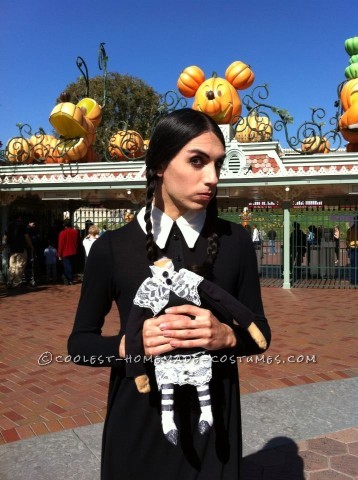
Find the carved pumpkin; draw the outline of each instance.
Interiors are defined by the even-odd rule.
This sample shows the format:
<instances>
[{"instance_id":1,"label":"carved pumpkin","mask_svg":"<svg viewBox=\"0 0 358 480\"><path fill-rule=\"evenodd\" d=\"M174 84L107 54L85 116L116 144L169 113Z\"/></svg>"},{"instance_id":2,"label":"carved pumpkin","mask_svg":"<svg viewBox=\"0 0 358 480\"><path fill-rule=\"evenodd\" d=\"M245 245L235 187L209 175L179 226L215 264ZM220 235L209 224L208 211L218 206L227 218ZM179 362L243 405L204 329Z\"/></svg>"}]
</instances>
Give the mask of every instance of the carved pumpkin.
<instances>
[{"instance_id":1,"label":"carved pumpkin","mask_svg":"<svg viewBox=\"0 0 358 480\"><path fill-rule=\"evenodd\" d=\"M268 141L272 140L272 133L273 129L269 117L262 117L255 114L252 114L247 117L241 118L236 127L235 138L241 143L257 142Z\"/></svg>"},{"instance_id":2,"label":"carved pumpkin","mask_svg":"<svg viewBox=\"0 0 358 480\"><path fill-rule=\"evenodd\" d=\"M242 103L234 87L225 79L218 77L213 77L204 81L197 90L192 108L205 113L214 119L219 124L227 124L234 123L241 114L242 108Z\"/></svg>"},{"instance_id":3,"label":"carved pumpkin","mask_svg":"<svg viewBox=\"0 0 358 480\"><path fill-rule=\"evenodd\" d=\"M239 61L235 61L228 67L225 73L225 77L228 81L228 82L232 84L234 88L240 90L245 89L250 87L254 81L255 76L251 69L248 65L243 62Z\"/></svg>"},{"instance_id":4,"label":"carved pumpkin","mask_svg":"<svg viewBox=\"0 0 358 480\"><path fill-rule=\"evenodd\" d=\"M101 121L102 117L102 108L94 99L90 98L84 98L78 102L77 105L83 112L86 118L90 120L96 129L98 127Z\"/></svg>"},{"instance_id":5,"label":"carved pumpkin","mask_svg":"<svg viewBox=\"0 0 358 480\"><path fill-rule=\"evenodd\" d=\"M313 154L318 153L325 153L323 154L329 153L330 149L330 142L324 137L312 136L314 137L309 137L305 138L301 145L301 148L302 152L308 152Z\"/></svg>"},{"instance_id":6,"label":"carved pumpkin","mask_svg":"<svg viewBox=\"0 0 358 480\"><path fill-rule=\"evenodd\" d=\"M341 91L340 98L341 98L342 106L344 111L348 110L351 106L354 103L358 102L358 78L357 78L350 80L345 83Z\"/></svg>"},{"instance_id":7,"label":"carved pumpkin","mask_svg":"<svg viewBox=\"0 0 358 480\"><path fill-rule=\"evenodd\" d=\"M53 127L54 127L58 134L66 138L84 137L90 132L94 133L94 127L92 123L84 114L83 110L79 107L69 102L64 102L56 105L53 109L50 115L49 120Z\"/></svg>"},{"instance_id":8,"label":"carved pumpkin","mask_svg":"<svg viewBox=\"0 0 358 480\"><path fill-rule=\"evenodd\" d=\"M357 54L358 54L358 37L352 37L345 40L345 48L347 53L351 56Z\"/></svg>"},{"instance_id":9,"label":"carved pumpkin","mask_svg":"<svg viewBox=\"0 0 358 480\"><path fill-rule=\"evenodd\" d=\"M14 137L8 141L7 145L5 150L7 159L11 162L16 163L24 163L28 164L33 162L33 152L29 140L22 137Z\"/></svg>"},{"instance_id":10,"label":"carved pumpkin","mask_svg":"<svg viewBox=\"0 0 358 480\"><path fill-rule=\"evenodd\" d=\"M131 130L125 131L119 131L111 137L108 149L110 156L115 160L127 160L133 158L137 158L143 154L143 148L144 144L143 140L141 136L138 132Z\"/></svg>"},{"instance_id":11,"label":"carved pumpkin","mask_svg":"<svg viewBox=\"0 0 358 480\"><path fill-rule=\"evenodd\" d=\"M186 97L190 98L194 96L198 89L200 85L204 82L205 78L204 72L200 68L196 66L190 66L186 68L181 73L177 83L177 87L180 93Z\"/></svg>"}]
</instances>

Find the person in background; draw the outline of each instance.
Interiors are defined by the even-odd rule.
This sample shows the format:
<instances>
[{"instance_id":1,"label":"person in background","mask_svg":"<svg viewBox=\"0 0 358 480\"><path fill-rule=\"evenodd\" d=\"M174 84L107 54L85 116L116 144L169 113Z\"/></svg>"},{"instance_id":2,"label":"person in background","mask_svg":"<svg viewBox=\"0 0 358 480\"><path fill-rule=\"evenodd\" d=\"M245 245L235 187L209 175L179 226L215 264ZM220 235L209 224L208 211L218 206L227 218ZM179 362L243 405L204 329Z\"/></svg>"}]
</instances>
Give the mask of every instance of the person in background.
<instances>
[{"instance_id":1,"label":"person in background","mask_svg":"<svg viewBox=\"0 0 358 480\"><path fill-rule=\"evenodd\" d=\"M126 343L125 335L130 311L139 286L150 273L154 263L164 255L172 260L176 271L186 268L224 288L242 303L246 318L255 322L269 343L270 329L263 310L255 249L244 226L218 218L216 197L220 171L225 158L225 139L218 125L207 115L187 107L162 117L155 128L146 153L146 173L147 181L145 205L137 215L123 227L108 232L93 243L86 266L81 294L73 329L68 341L68 353L85 366L87 358L94 358L93 367L112 367L109 385L108 408L103 434L101 479L192 480L233 480L239 478L242 446L239 382L236 357L262 353L248 333L238 326L224 309L212 312L203 302L200 306L184 304L144 321L142 338L148 375L154 388L147 394L138 393L133 379L126 376ZM196 389L191 383L175 390L175 417L180 433L176 447L162 433L161 399L156 386L153 358L163 354L170 355L194 348L204 349L215 358L210 386L214 422L210 430L201 434L196 427L200 413ZM110 336L102 334L104 322L114 300L120 313L120 333ZM165 391L164 405L169 410L173 390ZM167 271L162 282L172 284ZM199 401L208 401L204 392ZM170 424L166 424L166 434L170 429Z\"/></svg>"},{"instance_id":2,"label":"person in background","mask_svg":"<svg viewBox=\"0 0 358 480\"><path fill-rule=\"evenodd\" d=\"M65 219L63 224L64 228L60 233L58 240L58 257L60 261L62 261L64 273L64 285L73 285L73 263L78 251L79 241L79 231L72 227L71 219Z\"/></svg>"},{"instance_id":3,"label":"person in background","mask_svg":"<svg viewBox=\"0 0 358 480\"><path fill-rule=\"evenodd\" d=\"M257 247L261 245L260 234L256 224L253 224L252 237L252 242L254 243L255 247Z\"/></svg>"},{"instance_id":4,"label":"person in background","mask_svg":"<svg viewBox=\"0 0 358 480\"><path fill-rule=\"evenodd\" d=\"M353 223L347 231L346 234L346 242L347 250L349 255L350 263L350 283L355 286L358 286L358 214L354 219Z\"/></svg>"},{"instance_id":5,"label":"person in background","mask_svg":"<svg viewBox=\"0 0 358 480\"><path fill-rule=\"evenodd\" d=\"M276 232L272 227L267 234L269 241L270 255L277 254L275 246Z\"/></svg>"},{"instance_id":6,"label":"person in background","mask_svg":"<svg viewBox=\"0 0 358 480\"><path fill-rule=\"evenodd\" d=\"M53 280L51 281L56 281L57 277L57 251L54 247L52 242L50 240L46 249L45 247L44 253L46 270L46 280L48 281Z\"/></svg>"},{"instance_id":7,"label":"person in background","mask_svg":"<svg viewBox=\"0 0 358 480\"><path fill-rule=\"evenodd\" d=\"M95 225L91 225L88 230L88 234L82 242L85 250L85 255L86 261L93 243L99 236L99 228Z\"/></svg>"},{"instance_id":8,"label":"person in background","mask_svg":"<svg viewBox=\"0 0 358 480\"><path fill-rule=\"evenodd\" d=\"M306 236L301 229L301 225L297 222L293 222L293 231L291 232L290 239L291 266L291 272L294 272L296 278L301 278L302 274L301 268L304 256L305 256L307 248L307 241ZM294 267L298 267L294 271Z\"/></svg>"},{"instance_id":9,"label":"person in background","mask_svg":"<svg viewBox=\"0 0 358 480\"><path fill-rule=\"evenodd\" d=\"M339 263L340 253L340 233L339 226L335 224L333 232L333 237L335 245L335 253L336 257L335 264L337 264Z\"/></svg>"},{"instance_id":10,"label":"person in background","mask_svg":"<svg viewBox=\"0 0 358 480\"><path fill-rule=\"evenodd\" d=\"M107 225L103 225L101 230L99 236L101 236L107 232Z\"/></svg>"},{"instance_id":11,"label":"person in background","mask_svg":"<svg viewBox=\"0 0 358 480\"><path fill-rule=\"evenodd\" d=\"M8 288L14 288L19 287L22 283L28 258L27 249L33 254L34 248L21 215L17 215L13 221L9 223L7 231L5 235L5 241L9 249L9 267L7 284Z\"/></svg>"}]
</instances>

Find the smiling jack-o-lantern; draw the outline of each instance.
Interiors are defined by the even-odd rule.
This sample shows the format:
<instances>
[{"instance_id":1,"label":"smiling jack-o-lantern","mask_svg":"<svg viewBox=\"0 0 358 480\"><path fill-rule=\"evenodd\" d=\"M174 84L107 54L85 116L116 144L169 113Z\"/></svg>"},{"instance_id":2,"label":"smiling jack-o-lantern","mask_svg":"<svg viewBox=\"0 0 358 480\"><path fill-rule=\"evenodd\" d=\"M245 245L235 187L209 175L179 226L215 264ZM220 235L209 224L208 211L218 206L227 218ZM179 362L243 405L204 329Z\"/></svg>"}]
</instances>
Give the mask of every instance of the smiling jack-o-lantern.
<instances>
[{"instance_id":1,"label":"smiling jack-o-lantern","mask_svg":"<svg viewBox=\"0 0 358 480\"><path fill-rule=\"evenodd\" d=\"M195 95L194 101L192 108L207 114L211 117L219 124L230 124L235 123L241 114L242 108L241 100L236 90L247 88L254 82L254 75L249 66L241 62L233 62L226 71L226 78L217 77L215 74L209 79L205 79L202 70L198 67L194 66L188 67L182 72L178 80L177 85L179 92L186 97L191 97Z\"/></svg>"}]
</instances>

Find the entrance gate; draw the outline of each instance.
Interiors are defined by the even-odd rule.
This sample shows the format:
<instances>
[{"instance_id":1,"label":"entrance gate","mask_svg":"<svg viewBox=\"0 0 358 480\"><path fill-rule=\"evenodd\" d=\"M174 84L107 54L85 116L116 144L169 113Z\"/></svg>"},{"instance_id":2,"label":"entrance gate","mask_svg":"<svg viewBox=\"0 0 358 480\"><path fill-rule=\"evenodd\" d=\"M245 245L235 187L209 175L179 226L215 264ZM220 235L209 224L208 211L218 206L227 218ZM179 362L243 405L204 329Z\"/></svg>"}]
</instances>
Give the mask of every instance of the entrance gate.
<instances>
[{"instance_id":1,"label":"entrance gate","mask_svg":"<svg viewBox=\"0 0 358 480\"><path fill-rule=\"evenodd\" d=\"M358 281L353 286L350 282L350 274L351 268L349 252L346 247L346 233L358 212L357 207L353 206L337 207L325 207L321 205L305 206L297 205L290 210L290 260L291 286L295 288L353 288L358 286ZM264 286L282 287L283 282L284 254L284 219L283 210L276 208L254 208L249 211L249 221L245 226L251 235L255 224L260 233L260 244L255 246L261 283ZM237 209L228 207L220 212L221 217L237 223L247 223L242 221L242 214ZM304 237L301 242L298 226ZM296 223L296 229L292 228Z\"/></svg>"}]
</instances>

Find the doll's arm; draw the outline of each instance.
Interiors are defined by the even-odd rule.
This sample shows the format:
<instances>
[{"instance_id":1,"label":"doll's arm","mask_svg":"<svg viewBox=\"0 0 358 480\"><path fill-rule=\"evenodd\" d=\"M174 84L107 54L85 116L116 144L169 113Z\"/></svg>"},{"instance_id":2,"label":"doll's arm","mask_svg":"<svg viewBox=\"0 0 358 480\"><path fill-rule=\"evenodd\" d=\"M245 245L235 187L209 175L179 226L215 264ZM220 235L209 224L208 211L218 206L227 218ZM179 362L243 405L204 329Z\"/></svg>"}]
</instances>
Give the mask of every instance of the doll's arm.
<instances>
[{"instance_id":1,"label":"doll's arm","mask_svg":"<svg viewBox=\"0 0 358 480\"><path fill-rule=\"evenodd\" d=\"M150 389L149 379L146 373L144 358L144 350L142 336L143 323L147 316L146 313L146 309L133 304L128 318L126 332L126 373L127 377L134 377L139 392L144 393L149 393Z\"/></svg>"},{"instance_id":2,"label":"doll's arm","mask_svg":"<svg viewBox=\"0 0 358 480\"><path fill-rule=\"evenodd\" d=\"M253 321L253 316L251 311L233 296L217 285L205 279L199 285L200 295L208 301L208 303L219 309L224 310L230 314L235 322L241 327L248 330L252 338L263 351L267 348L267 343L265 338L262 333Z\"/></svg>"}]
</instances>

